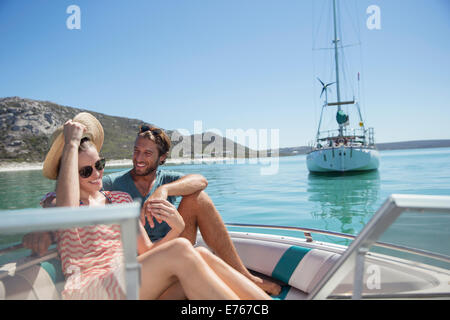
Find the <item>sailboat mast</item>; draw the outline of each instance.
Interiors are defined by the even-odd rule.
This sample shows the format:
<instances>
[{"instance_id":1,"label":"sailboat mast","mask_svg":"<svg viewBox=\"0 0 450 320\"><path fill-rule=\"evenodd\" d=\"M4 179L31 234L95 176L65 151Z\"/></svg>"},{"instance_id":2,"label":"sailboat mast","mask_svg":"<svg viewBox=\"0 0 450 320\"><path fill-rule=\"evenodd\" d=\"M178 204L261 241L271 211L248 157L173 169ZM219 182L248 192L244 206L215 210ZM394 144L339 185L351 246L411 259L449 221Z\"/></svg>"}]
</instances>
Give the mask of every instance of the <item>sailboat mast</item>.
<instances>
[{"instance_id":1,"label":"sailboat mast","mask_svg":"<svg viewBox=\"0 0 450 320\"><path fill-rule=\"evenodd\" d=\"M333 0L333 5L334 25L334 38L335 60L336 77L337 97L337 102L339 103L341 102L340 95L339 71L338 42L339 41L337 37L337 27L336 6L336 0ZM342 126L340 123L339 128L339 135L342 135ZM341 107L338 103L338 112L341 111Z\"/></svg>"}]
</instances>

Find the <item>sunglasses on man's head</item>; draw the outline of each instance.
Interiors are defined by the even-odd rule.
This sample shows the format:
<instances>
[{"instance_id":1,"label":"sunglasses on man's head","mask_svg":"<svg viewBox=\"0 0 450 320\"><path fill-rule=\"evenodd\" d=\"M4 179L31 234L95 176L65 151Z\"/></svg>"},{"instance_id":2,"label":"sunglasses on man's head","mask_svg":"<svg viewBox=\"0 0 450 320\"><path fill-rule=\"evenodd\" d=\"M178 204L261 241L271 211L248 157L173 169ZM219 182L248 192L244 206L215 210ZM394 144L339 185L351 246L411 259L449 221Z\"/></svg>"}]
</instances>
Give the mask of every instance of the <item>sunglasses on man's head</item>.
<instances>
[{"instance_id":1,"label":"sunglasses on man's head","mask_svg":"<svg viewBox=\"0 0 450 320\"><path fill-rule=\"evenodd\" d=\"M149 126L145 125L141 125L140 128L140 129L139 133L143 133L149 131L155 136L159 135L162 131L160 129L156 129L158 128L153 129Z\"/></svg>"},{"instance_id":2,"label":"sunglasses on man's head","mask_svg":"<svg viewBox=\"0 0 450 320\"><path fill-rule=\"evenodd\" d=\"M87 178L91 176L93 172L93 167L91 166L85 166L79 170L79 173L82 178ZM104 169L106 163L106 159L104 158L102 158L96 162L95 163L94 165L97 170L100 171Z\"/></svg>"}]
</instances>

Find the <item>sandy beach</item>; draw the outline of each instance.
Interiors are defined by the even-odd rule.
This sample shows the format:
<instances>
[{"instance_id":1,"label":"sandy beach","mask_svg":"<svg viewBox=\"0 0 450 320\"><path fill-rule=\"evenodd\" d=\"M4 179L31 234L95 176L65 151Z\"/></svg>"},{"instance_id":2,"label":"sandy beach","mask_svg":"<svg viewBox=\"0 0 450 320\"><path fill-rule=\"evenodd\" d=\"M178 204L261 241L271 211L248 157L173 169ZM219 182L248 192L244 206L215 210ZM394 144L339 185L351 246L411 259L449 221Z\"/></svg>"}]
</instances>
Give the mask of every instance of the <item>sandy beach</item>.
<instances>
[{"instance_id":1,"label":"sandy beach","mask_svg":"<svg viewBox=\"0 0 450 320\"><path fill-rule=\"evenodd\" d=\"M242 162L249 161L249 159L222 158L200 158L194 159L186 158L168 159L166 162L167 165L190 164L198 164L207 163L211 164L216 163L227 163ZM33 170L42 170L43 162L0 162L0 172L18 171ZM123 159L121 160L108 160L107 163L106 168L111 167L132 167L132 159ZM252 158L250 161L258 162L257 158Z\"/></svg>"}]
</instances>

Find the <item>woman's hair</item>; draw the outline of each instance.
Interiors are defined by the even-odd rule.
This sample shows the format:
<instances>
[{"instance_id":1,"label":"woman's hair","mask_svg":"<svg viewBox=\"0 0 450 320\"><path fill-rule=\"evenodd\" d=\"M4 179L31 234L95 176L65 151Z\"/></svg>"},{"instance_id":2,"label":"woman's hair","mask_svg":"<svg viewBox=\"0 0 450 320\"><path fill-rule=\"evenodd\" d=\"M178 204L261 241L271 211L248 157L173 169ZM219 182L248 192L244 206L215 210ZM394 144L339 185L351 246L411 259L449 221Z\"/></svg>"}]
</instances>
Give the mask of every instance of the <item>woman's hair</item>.
<instances>
[{"instance_id":1,"label":"woman's hair","mask_svg":"<svg viewBox=\"0 0 450 320\"><path fill-rule=\"evenodd\" d=\"M89 138L90 137L85 137L81 139L79 148L78 149L79 154L80 152L85 151L91 147L95 147L95 146Z\"/></svg>"},{"instance_id":2,"label":"woman's hair","mask_svg":"<svg viewBox=\"0 0 450 320\"><path fill-rule=\"evenodd\" d=\"M157 146L159 154L159 157L168 153L170 149L171 145L171 141L167 134L161 129L159 128L154 127L150 127L150 129L146 131L142 132L141 132L137 135L140 137L144 137L154 142ZM165 158L164 160L159 164L164 164L165 162Z\"/></svg>"}]
</instances>

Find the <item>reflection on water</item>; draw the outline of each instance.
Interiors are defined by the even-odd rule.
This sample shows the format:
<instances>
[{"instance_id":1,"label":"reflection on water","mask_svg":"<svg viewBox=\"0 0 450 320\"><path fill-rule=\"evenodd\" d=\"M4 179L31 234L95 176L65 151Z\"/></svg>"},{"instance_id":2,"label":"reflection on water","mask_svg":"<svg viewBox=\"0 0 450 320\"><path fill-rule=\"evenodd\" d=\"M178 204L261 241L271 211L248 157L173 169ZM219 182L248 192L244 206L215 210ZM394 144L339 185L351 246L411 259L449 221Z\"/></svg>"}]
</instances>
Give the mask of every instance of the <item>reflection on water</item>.
<instances>
[{"instance_id":1,"label":"reflection on water","mask_svg":"<svg viewBox=\"0 0 450 320\"><path fill-rule=\"evenodd\" d=\"M315 218L324 221L326 230L333 230L355 235L359 233L367 222L375 212L378 207L380 184L380 176L378 171L370 171L372 172L359 173L355 174L323 175L309 174L307 191L309 196L308 200L315 204L310 214Z\"/></svg>"}]
</instances>

